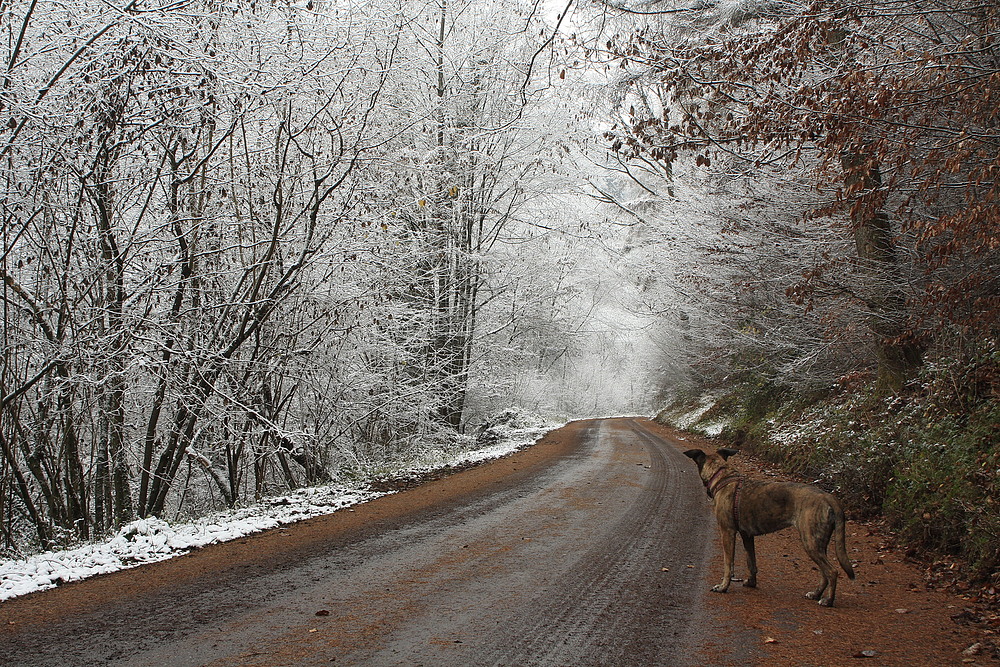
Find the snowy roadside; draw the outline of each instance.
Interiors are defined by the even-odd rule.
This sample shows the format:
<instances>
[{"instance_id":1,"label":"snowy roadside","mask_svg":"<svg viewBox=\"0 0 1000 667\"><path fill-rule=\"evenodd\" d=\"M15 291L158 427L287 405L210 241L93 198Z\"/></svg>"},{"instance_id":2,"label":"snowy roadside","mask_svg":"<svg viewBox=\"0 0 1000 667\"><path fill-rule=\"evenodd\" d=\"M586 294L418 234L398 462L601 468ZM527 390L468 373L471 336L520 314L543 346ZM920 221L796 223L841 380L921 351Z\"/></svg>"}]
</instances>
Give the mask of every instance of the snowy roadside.
<instances>
[{"instance_id":1,"label":"snowy roadside","mask_svg":"<svg viewBox=\"0 0 1000 667\"><path fill-rule=\"evenodd\" d=\"M249 507L214 513L191 522L172 524L157 518L140 519L125 525L112 538L65 550L44 552L22 559L0 561L0 601L99 575L168 559L208 545L237 539L247 535L316 516L327 514L391 493L370 490L370 482L353 488L338 484L301 489L284 496L266 498ZM438 469L473 464L506 456L532 444L545 433L560 425L549 424L505 430L495 444L471 451L448 455L432 452L422 461L395 473L392 477L405 479Z\"/></svg>"},{"instance_id":2,"label":"snowy roadside","mask_svg":"<svg viewBox=\"0 0 1000 667\"><path fill-rule=\"evenodd\" d=\"M705 419L706 415L715 408L720 398L713 394L705 394L698 399L697 406L685 403L661 411L657 418L662 423L668 423L679 430L691 432L714 438L719 436L728 424L728 419L723 416L719 416L714 419Z\"/></svg>"}]
</instances>

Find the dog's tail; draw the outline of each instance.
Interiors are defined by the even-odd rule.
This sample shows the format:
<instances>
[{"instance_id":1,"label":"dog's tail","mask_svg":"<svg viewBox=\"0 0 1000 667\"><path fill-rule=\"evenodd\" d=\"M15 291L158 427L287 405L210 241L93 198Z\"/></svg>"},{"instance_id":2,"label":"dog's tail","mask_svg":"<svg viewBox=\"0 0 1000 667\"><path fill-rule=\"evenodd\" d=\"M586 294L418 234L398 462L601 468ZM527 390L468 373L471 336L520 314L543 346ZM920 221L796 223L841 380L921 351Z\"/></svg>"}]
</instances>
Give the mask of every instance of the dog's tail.
<instances>
[{"instance_id":1,"label":"dog's tail","mask_svg":"<svg viewBox=\"0 0 1000 667\"><path fill-rule=\"evenodd\" d=\"M839 502L835 500L832 508L835 520L834 533L835 549L837 558L839 563L850 579L855 579L855 573L851 562L848 556L846 548L846 521L844 512Z\"/></svg>"}]
</instances>

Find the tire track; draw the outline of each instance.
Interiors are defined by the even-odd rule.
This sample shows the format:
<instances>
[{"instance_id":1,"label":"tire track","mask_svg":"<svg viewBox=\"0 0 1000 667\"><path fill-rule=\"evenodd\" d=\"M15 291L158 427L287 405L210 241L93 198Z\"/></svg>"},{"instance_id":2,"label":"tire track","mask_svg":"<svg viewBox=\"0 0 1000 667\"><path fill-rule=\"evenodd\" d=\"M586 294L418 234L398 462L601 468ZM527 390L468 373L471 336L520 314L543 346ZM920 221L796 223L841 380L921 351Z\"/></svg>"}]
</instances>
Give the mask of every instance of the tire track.
<instances>
[{"instance_id":1,"label":"tire track","mask_svg":"<svg viewBox=\"0 0 1000 667\"><path fill-rule=\"evenodd\" d=\"M615 446L640 445L649 456L649 477L644 488L621 519L579 559L572 572L567 572L554 587L558 595L538 600L531 611L523 616L534 621L512 630L510 648L494 658L494 665L595 665L634 664L683 665L692 664L688 629L700 619L701 581L690 573L702 571L710 556L711 539L700 521L680 532L672 517L696 515L700 510L701 485L687 484L678 466L683 460L673 447L631 421L603 422L602 429L589 437L615 439Z\"/></svg>"},{"instance_id":2,"label":"tire track","mask_svg":"<svg viewBox=\"0 0 1000 667\"><path fill-rule=\"evenodd\" d=\"M683 667L700 663L693 652L712 617L703 608L707 563L714 549L713 528L696 474L676 448L632 419L611 419L573 423L517 455L406 492L238 544L220 545L179 560L47 592L0 607L1 639L17 665L210 665L214 666L343 665L525 666L652 665Z\"/></svg>"}]
</instances>

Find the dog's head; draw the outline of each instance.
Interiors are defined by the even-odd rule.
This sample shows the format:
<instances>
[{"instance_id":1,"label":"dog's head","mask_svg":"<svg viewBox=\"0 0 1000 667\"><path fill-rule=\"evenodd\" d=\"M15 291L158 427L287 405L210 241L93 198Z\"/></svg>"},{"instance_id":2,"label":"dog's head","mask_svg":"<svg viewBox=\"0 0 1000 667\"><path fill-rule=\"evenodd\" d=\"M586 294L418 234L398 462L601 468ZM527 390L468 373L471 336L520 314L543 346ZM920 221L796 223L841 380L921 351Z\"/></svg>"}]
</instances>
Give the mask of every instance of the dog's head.
<instances>
[{"instance_id":1,"label":"dog's head","mask_svg":"<svg viewBox=\"0 0 1000 667\"><path fill-rule=\"evenodd\" d=\"M685 450L684 455L694 460L698 467L701 478L704 483L716 477L720 470L727 467L727 459L731 456L737 454L737 450L726 448L718 448L715 453L706 453L702 450L698 449Z\"/></svg>"}]
</instances>

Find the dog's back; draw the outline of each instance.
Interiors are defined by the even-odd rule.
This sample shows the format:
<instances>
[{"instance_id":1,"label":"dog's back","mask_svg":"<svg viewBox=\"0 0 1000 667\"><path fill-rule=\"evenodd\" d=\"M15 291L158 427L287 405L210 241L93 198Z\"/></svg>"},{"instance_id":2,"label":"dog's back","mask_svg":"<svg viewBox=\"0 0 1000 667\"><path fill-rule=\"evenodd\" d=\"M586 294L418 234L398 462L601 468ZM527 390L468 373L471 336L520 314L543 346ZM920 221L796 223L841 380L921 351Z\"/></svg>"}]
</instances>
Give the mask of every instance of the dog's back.
<instances>
[{"instance_id":1,"label":"dog's back","mask_svg":"<svg viewBox=\"0 0 1000 667\"><path fill-rule=\"evenodd\" d=\"M742 504L755 507L757 511L739 511L740 530L753 535L763 535L794 525L803 537L803 543L825 553L829 542L833 538L838 562L851 580L856 577L846 551L845 516L841 503L835 496L813 485L789 482L762 482L745 478L742 485L744 497Z\"/></svg>"}]
</instances>

